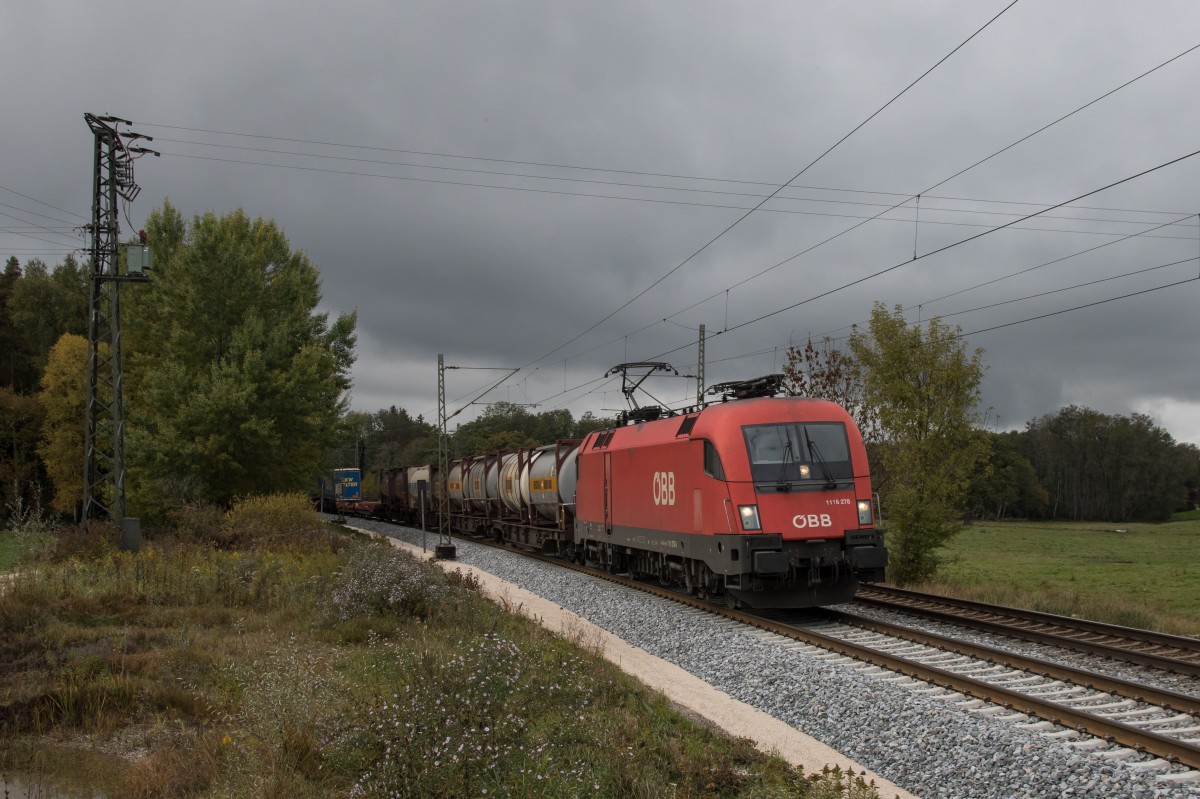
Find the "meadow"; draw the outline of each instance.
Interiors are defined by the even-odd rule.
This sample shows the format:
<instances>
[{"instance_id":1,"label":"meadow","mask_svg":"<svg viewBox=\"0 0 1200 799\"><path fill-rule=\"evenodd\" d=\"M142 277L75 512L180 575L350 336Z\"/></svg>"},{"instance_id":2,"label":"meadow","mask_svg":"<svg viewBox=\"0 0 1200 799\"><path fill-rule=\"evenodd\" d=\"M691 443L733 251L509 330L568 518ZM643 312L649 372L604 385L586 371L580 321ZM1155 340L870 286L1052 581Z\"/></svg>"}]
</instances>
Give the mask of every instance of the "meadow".
<instances>
[{"instance_id":1,"label":"meadow","mask_svg":"<svg viewBox=\"0 0 1200 799\"><path fill-rule=\"evenodd\" d=\"M26 530L0 534L17 563L0 581L0 775L19 780L37 796L206 797L650 797L778 797L870 799L878 793L851 775L835 771L810 775L687 718L581 641L558 635L486 599L470 579L429 566L390 547L319 524L303 497L275 497L245 502L226 515L209 508L183 509L171 535L151 536L140 553L121 552L80 530Z\"/></svg>"},{"instance_id":2,"label":"meadow","mask_svg":"<svg viewBox=\"0 0 1200 799\"><path fill-rule=\"evenodd\" d=\"M974 522L940 552L945 561L936 581L919 587L923 590L1143 628L1194 636L1200 635L1200 513L1181 514L1169 522L1156 524L1080 522Z\"/></svg>"}]
</instances>

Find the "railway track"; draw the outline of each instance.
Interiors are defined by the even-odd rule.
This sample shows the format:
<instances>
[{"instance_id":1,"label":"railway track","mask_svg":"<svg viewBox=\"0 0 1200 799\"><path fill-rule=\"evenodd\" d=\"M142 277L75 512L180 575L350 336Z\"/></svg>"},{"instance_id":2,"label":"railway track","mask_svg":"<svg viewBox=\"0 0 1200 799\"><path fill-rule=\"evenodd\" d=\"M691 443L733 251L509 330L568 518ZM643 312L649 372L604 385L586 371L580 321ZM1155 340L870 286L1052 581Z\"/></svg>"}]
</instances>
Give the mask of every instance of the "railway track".
<instances>
[{"instance_id":1,"label":"railway track","mask_svg":"<svg viewBox=\"0 0 1200 799\"><path fill-rule=\"evenodd\" d=\"M665 587L535 553L525 553L536 559L636 589L717 615L944 689L943 699L965 698L970 710L1025 722L1062 737L1093 736L1075 745L1083 749L1104 749L1106 757L1123 759L1147 753L1158 759L1145 762L1144 768L1167 767L1173 762L1200 770L1200 698L1095 673L848 614L832 612L832 622L797 623L776 617L736 610ZM1184 771L1183 779L1200 779L1200 775Z\"/></svg>"},{"instance_id":2,"label":"railway track","mask_svg":"<svg viewBox=\"0 0 1200 799\"><path fill-rule=\"evenodd\" d=\"M1185 675L1200 677L1200 639L1177 636L1027 610L998 606L887 587L872 585L861 587L854 601L858 604L900 612L1029 641L1100 656Z\"/></svg>"},{"instance_id":3,"label":"railway track","mask_svg":"<svg viewBox=\"0 0 1200 799\"><path fill-rule=\"evenodd\" d=\"M836 611L820 620L794 620L736 610L668 588L524 550L524 554L538 560L642 591L797 642L791 646L811 646L865 664L860 670L889 681L913 680L912 689L961 706L965 711L994 716L1059 738L1074 739L1070 744L1083 751L1094 750L1110 759L1151 758L1134 764L1138 769L1158 770L1181 764L1192 770L1163 775L1160 779L1182 782L1200 782L1200 697L1178 693L987 647ZM511 547L475 537L464 537L469 541L512 551Z\"/></svg>"},{"instance_id":4,"label":"railway track","mask_svg":"<svg viewBox=\"0 0 1200 799\"><path fill-rule=\"evenodd\" d=\"M982 646L834 611L831 622L801 623L733 609L668 588L530 552L532 557L684 604L805 644L844 656L943 689L940 698L962 701L969 711L994 715L1066 738L1092 737L1073 744L1081 749L1102 750L1107 758L1122 759L1148 754L1156 758L1145 762L1143 768L1168 768L1173 762L1200 770L1200 698ZM1181 772L1179 779L1200 780L1200 773Z\"/></svg>"}]
</instances>

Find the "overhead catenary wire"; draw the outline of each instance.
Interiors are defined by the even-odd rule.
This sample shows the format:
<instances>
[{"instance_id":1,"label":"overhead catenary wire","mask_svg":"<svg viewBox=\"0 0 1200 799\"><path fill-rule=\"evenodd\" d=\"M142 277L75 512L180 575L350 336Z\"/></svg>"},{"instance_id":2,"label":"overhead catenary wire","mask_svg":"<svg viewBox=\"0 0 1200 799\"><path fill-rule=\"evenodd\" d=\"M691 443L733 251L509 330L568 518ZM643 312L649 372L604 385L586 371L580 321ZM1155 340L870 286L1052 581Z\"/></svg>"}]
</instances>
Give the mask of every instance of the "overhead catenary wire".
<instances>
[{"instance_id":1,"label":"overhead catenary wire","mask_svg":"<svg viewBox=\"0 0 1200 799\"><path fill-rule=\"evenodd\" d=\"M726 292L744 285L861 227L870 221L882 218L886 214L901 207L916 196L930 196L933 191L1018 145L1038 135L1178 60L1200 48L1198 44L1190 47L1067 113L1023 136L1002 148L943 179L915 195L909 195L877 214L813 245L765 269L726 288ZM1041 215L1046 211L1073 206L1074 202L1043 207L1040 212L1019 218L1016 222ZM668 318L682 314L717 297L719 293L701 300L669 316Z\"/></svg>"},{"instance_id":2,"label":"overhead catenary wire","mask_svg":"<svg viewBox=\"0 0 1200 799\"><path fill-rule=\"evenodd\" d=\"M970 332L957 334L954 338L963 338L997 330L1080 310L1094 307L1112 302L1181 286L1192 283L1200 282L1200 276L1197 276L1167 284L1137 291L1101 300L1030 317L975 330Z\"/></svg>"},{"instance_id":3,"label":"overhead catenary wire","mask_svg":"<svg viewBox=\"0 0 1200 799\"><path fill-rule=\"evenodd\" d=\"M964 294L977 289L989 286L1059 263L1106 248L1125 241L1142 237L1154 230L1179 224L1196 215L1190 214L1141 232L1130 234L1119 239L1056 258L989 280L985 281L933 298L921 301L917 306L926 306L947 299ZM866 320L859 321L827 331L822 336L829 335L857 324L864 324ZM910 305L903 309L908 310L914 306Z\"/></svg>"},{"instance_id":4,"label":"overhead catenary wire","mask_svg":"<svg viewBox=\"0 0 1200 799\"><path fill-rule=\"evenodd\" d=\"M1137 77L1125 82L1125 83L1115 89L1112 90L1104 95L1102 95L1084 106L1082 106L1069 114L1059 118L1060 119L1055 121L1060 121L1087 107L1087 105L1091 105L1119 90L1129 85L1143 77L1161 68L1172 61L1177 59L1190 52L1196 48L1194 47L1188 49L1176 56L1171 59L1160 64L1152 69L1142 73L1142 74ZM1047 125L1032 134L1030 134L1017 142L1014 142L1013 145L1009 145L1009 148L1005 148L1006 150L1010 148L1016 144L1044 129L1050 125ZM659 174L666 175L666 173L637 173L635 172L631 174ZM1120 235L1106 232L1099 232L1099 234L1104 235ZM539 164L546 166L558 166L560 167L564 165ZM1001 150L988 157L989 158L993 157L1004 150ZM515 162L509 161L509 163L537 163L535 162ZM690 177L688 176L674 175L671 177ZM1133 211L1137 211L1137 209L1122 209L1124 210ZM1098 233L1095 231L1087 231L1087 233ZM492 159L491 160L501 161L504 159ZM1085 207L1093 208L1096 206L1086 206ZM728 294L728 289L726 289L724 293ZM925 196L934 196L936 195L929 194ZM996 202L1009 202L1007 201L993 201ZM429 153L435 155L445 155L443 154L437 154ZM376 148L379 149L389 149L387 148ZM854 190L844 190L847 191L856 191ZM643 330L646 328L644 327L639 330ZM668 319L664 319L663 321L668 321ZM272 138L280 138L278 137L269 137ZM413 151L404 151L407 152L415 152ZM324 144L332 144L327 142ZM651 325L656 324L656 323L651 323ZM990 213L988 212L981 212L984 213ZM1051 125L1056 123L1050 123ZM461 157L460 155L455 157ZM976 163L982 163L981 161ZM944 210L950 210L949 208ZM336 145L339 146L344 146L342 145ZM200 130L199 128L195 130ZM717 180L716 178L712 180ZM773 210L772 208L768 210ZM572 357L577 357L576 355ZM1049 215L1046 216L1049 218ZM728 324L725 325L728 327Z\"/></svg>"},{"instance_id":5,"label":"overhead catenary wire","mask_svg":"<svg viewBox=\"0 0 1200 799\"><path fill-rule=\"evenodd\" d=\"M1195 262L1200 263L1200 256L1195 256L1152 266L1141 268L1119 274L1014 298L938 315L940 320L1037 299L1153 272ZM1124 294L1105 300L1072 307L1018 321L976 331L983 332L1010 326L1026 321L1033 321L1073 310L1090 307L1115 300L1141 295L1161 288L1156 287ZM756 357L778 351L781 347L776 346L709 360L709 364L722 363ZM849 334L829 338L833 342L848 340ZM1171 287L1188 283L1188 279L1171 283L1164 287ZM672 351L656 357L660 357L674 353ZM788 347L796 346L793 342ZM825 338L828 333L819 337Z\"/></svg>"},{"instance_id":6,"label":"overhead catenary wire","mask_svg":"<svg viewBox=\"0 0 1200 799\"><path fill-rule=\"evenodd\" d=\"M1048 291L1022 298L1022 300L1027 300L1072 289L1093 285L1122 277L1126 277L1154 270L1189 262L1195 259L1185 259L1177 261L1146 269L1139 270L1135 272L1125 274L1086 283L1064 289L1059 289ZM1092 191L1078 197L1078 199L1099 193L1113 187L1140 177L1179 162L1196 155L1200 154L1200 150L1194 152L1176 159L1164 163L1110 184L1104 187ZM1075 253L1045 262L1021 271L980 285L986 285L997 282L1000 280L1037 269L1094 251L1108 245L1101 245L1101 246ZM972 237L951 244L938 250L928 253L920 258L926 257L968 242L993 232L1003 229L1008 226L1000 226ZM727 326L725 330L716 331L710 335L710 338L714 338L726 332L732 331L777 314L783 311L776 311L753 320L735 326L731 328ZM650 357L645 360L655 361L689 347L693 344L689 342L685 344ZM775 351L779 348L775 347L750 353L744 356L736 356L726 359L718 359L712 362L722 362L743 357L749 357L755 355L759 355ZM1178 224L1189 219L1194 215L1173 220L1157 227L1164 227ZM874 274L878 275L891 270L912 262L910 261L904 261L886 270ZM818 296L825 296L830 293L860 282L867 278L864 278L833 290L824 294ZM990 306L984 306L978 309L971 310L982 310L997 305L1010 304L1016 300L1002 303L997 303ZM1146 293L1144 290L1112 299L1120 299L1129 296L1136 296L1139 294ZM1026 321L1032 321L1056 314L1049 314L1032 317ZM1075 307L1075 309L1091 307L1102 303L1093 303ZM1010 325L1002 325L994 328L988 328L980 332L984 332L1003 327L1012 326ZM938 299L941 299L965 292L957 292ZM1130 234L1127 238L1133 238L1140 234ZM1181 283L1173 283L1172 286L1177 285L1181 285ZM1030 215L1035 217L1037 213ZM790 307L782 310L790 310ZM642 330L647 329L643 326ZM1188 281L1182 281L1183 284ZM670 321L665 319L661 321ZM811 301L810 299L803 302ZM958 312L965 313L968 311ZM1058 206L1050 206L1052 208Z\"/></svg>"},{"instance_id":7,"label":"overhead catenary wire","mask_svg":"<svg viewBox=\"0 0 1200 799\"><path fill-rule=\"evenodd\" d=\"M791 183L799 178L896 101L927 76L944 63L1016 4L1020 0L1013 0L1008 5L903 89L842 137L757 205L745 213L690 255L629 300L584 331L542 356L530 362L527 366L535 364L559 351L598 327L654 288L680 269L738 225Z\"/></svg>"},{"instance_id":8,"label":"overhead catenary wire","mask_svg":"<svg viewBox=\"0 0 1200 799\"><path fill-rule=\"evenodd\" d=\"M927 252L913 259L904 261L828 290L817 295L727 328L725 332L730 332L759 322L813 301L888 273L919 260L937 255L1008 228L1022 221L1041 215L1040 211L1022 218ZM1046 209L1052 210L1066 204L1103 192L1191 158L1200 154L1200 149L1188 153L1090 191Z\"/></svg>"}]
</instances>

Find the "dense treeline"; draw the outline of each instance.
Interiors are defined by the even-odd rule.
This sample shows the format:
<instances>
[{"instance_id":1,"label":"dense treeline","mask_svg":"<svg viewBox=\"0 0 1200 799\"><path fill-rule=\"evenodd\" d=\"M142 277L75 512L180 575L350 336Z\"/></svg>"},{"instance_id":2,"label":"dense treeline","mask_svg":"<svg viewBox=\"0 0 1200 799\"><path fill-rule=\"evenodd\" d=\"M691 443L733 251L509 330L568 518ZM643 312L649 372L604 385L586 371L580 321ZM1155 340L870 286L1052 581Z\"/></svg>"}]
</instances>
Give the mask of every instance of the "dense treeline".
<instances>
[{"instance_id":1,"label":"dense treeline","mask_svg":"<svg viewBox=\"0 0 1200 799\"><path fill-rule=\"evenodd\" d=\"M341 445L330 452L326 462L327 471L340 467L362 466L366 478L382 469L394 466L436 463L439 454L437 426L420 415L414 418L406 410L393 407L373 413L351 412ZM560 440L581 438L589 432L611 426L613 419L596 417L589 411L577 419L566 409L533 413L514 403L498 402L489 405L479 417L449 431L448 446L451 457L464 457L550 443Z\"/></svg>"},{"instance_id":2,"label":"dense treeline","mask_svg":"<svg viewBox=\"0 0 1200 799\"><path fill-rule=\"evenodd\" d=\"M227 507L236 496L310 488L327 449L336 443L345 419L355 343L353 312L333 319L320 312L320 273L304 254L293 250L273 220L252 219L241 210L220 216L208 212L187 222L169 202L150 214L146 227L156 266L149 281L122 289L122 309L127 485L130 512L151 520L163 519L182 505L203 503ZM87 268L69 256L51 271L42 261L7 259L0 283L0 513L38 506L73 515L80 505L90 279Z\"/></svg>"},{"instance_id":3,"label":"dense treeline","mask_svg":"<svg viewBox=\"0 0 1200 799\"><path fill-rule=\"evenodd\" d=\"M1077 520L1148 521L1167 519L1172 513L1195 508L1200 492L1200 449L1191 444L1178 443L1146 415L1116 416L1073 405L1029 422L1024 431L996 435L992 459L975 477L971 499L974 513L992 517L1019 516Z\"/></svg>"},{"instance_id":4,"label":"dense treeline","mask_svg":"<svg viewBox=\"0 0 1200 799\"><path fill-rule=\"evenodd\" d=\"M354 314L331 319L316 310L320 298L318 269L302 254L291 249L282 231L270 220L252 219L240 210L221 216L208 213L188 221L168 202L150 214L146 227L156 264L151 281L122 291L128 488L131 511L152 520L169 516L173 508L202 502L225 507L238 496L287 489L312 490L317 474L361 462L369 473L388 466L436 461L438 453L437 426L396 406L370 414L348 412L349 369L354 359ZM86 267L69 256L52 269L36 258L23 265L15 258L7 259L0 285L0 518L19 508L39 507L72 516L78 512L82 476L87 317L91 286ZM566 409L536 413L510 403L499 403L452 431L449 444L454 457L577 437L612 423L588 414L576 421Z\"/></svg>"}]
</instances>

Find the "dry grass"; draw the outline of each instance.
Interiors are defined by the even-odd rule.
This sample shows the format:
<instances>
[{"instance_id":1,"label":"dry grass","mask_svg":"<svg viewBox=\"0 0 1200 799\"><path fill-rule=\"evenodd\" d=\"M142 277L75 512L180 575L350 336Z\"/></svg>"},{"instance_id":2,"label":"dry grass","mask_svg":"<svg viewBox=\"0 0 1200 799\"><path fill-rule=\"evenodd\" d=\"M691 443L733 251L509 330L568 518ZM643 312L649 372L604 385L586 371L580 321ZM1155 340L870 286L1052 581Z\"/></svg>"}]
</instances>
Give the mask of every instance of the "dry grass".
<instances>
[{"instance_id":1,"label":"dry grass","mask_svg":"<svg viewBox=\"0 0 1200 799\"><path fill-rule=\"evenodd\" d=\"M485 600L471 581L429 568L384 546L356 542L280 512L281 528L272 530L259 508L222 522L218 539L207 511L197 508L184 538L158 539L137 555L102 548L63 559L49 556L21 571L0 604L0 770L15 771L48 791L98 788L112 797L277 797L488 796L867 797L875 793L844 773L808 776L756 751L748 741L731 741L686 719L600 657L592 646L579 647Z\"/></svg>"}]
</instances>

